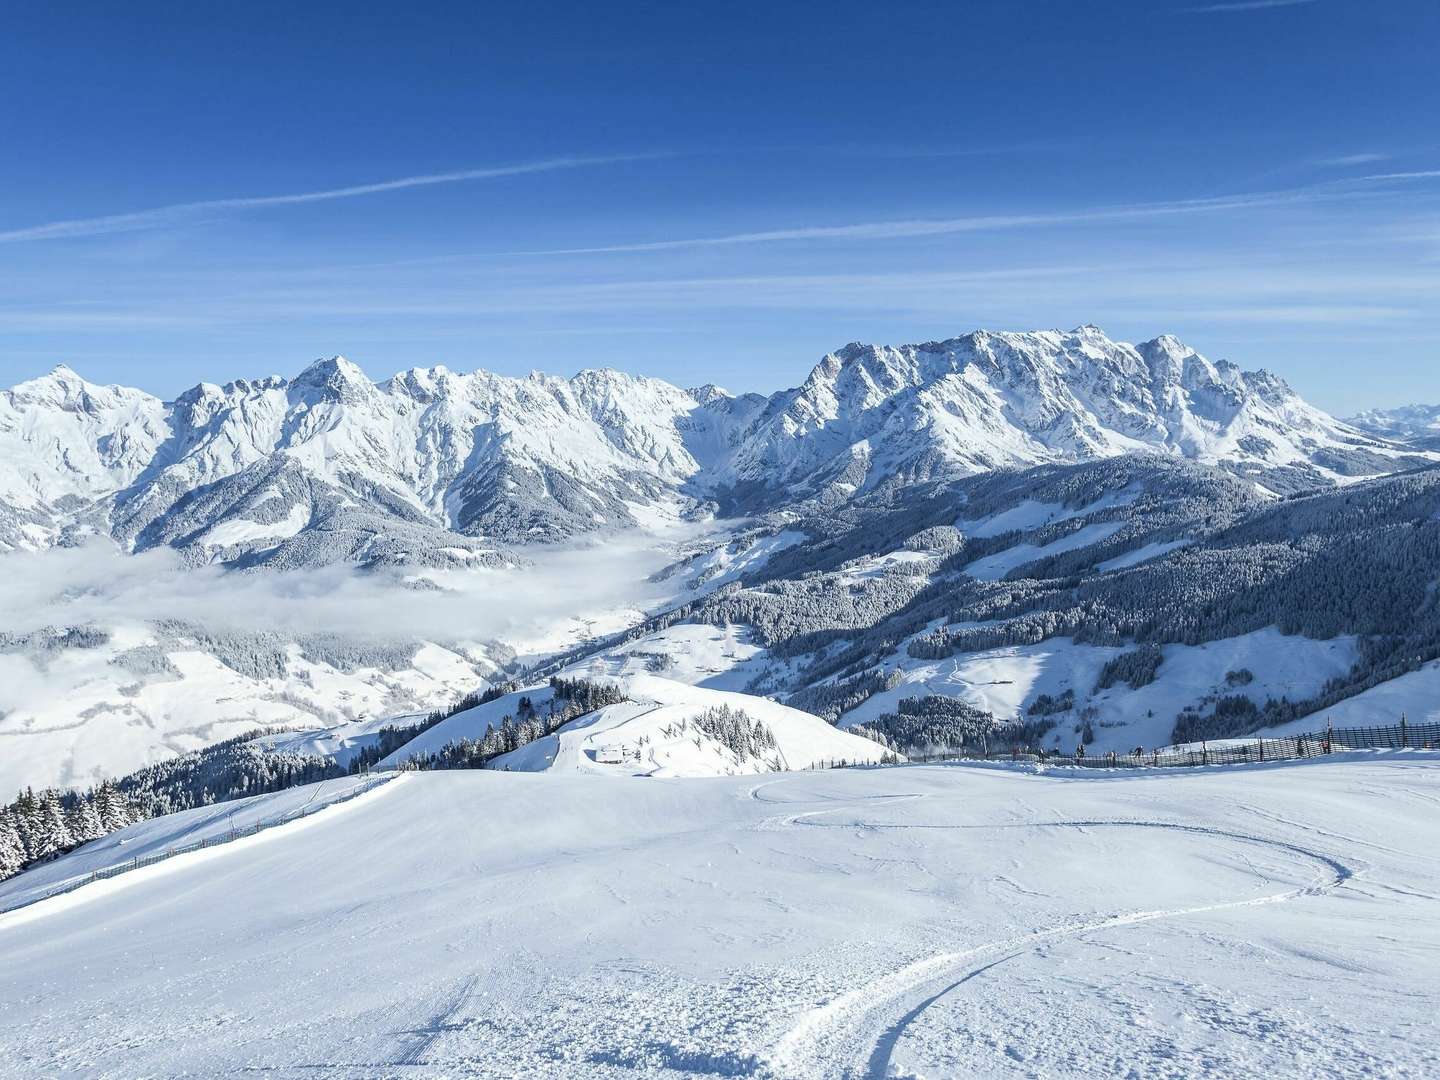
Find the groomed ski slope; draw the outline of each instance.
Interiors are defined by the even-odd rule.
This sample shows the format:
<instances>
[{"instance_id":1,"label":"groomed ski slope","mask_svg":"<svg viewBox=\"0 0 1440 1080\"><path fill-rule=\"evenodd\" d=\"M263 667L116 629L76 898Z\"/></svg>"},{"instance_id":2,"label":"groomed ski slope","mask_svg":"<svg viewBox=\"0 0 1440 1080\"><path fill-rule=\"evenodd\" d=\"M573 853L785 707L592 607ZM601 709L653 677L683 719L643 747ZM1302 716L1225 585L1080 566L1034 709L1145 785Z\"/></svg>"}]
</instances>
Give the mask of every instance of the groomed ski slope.
<instances>
[{"instance_id":1,"label":"groomed ski slope","mask_svg":"<svg viewBox=\"0 0 1440 1080\"><path fill-rule=\"evenodd\" d=\"M0 920L9 912L84 882L94 871L105 871L136 861L169 856L175 851L205 844L229 843L235 836L248 845L253 830L265 830L282 824L288 828L310 827L312 814L341 805L382 784L395 774L376 773L342 777L264 795L196 807L111 833L61 858L0 882ZM139 878L127 871L123 878L110 879L101 889L112 890L127 887ZM215 848L202 851L180 856L195 862L212 858ZM176 868L167 860L162 869L142 868L140 874L158 874ZM70 894L72 903L84 899Z\"/></svg>"},{"instance_id":2,"label":"groomed ski slope","mask_svg":"<svg viewBox=\"0 0 1440 1080\"><path fill-rule=\"evenodd\" d=\"M1398 753L1369 760L1120 775L968 766L903 767L684 780L482 771L410 774L290 830L280 829L131 883L0 924L0 1073L11 1076L530 1077L1241 1077L1436 1076L1440 1064L1433 1003L1440 992L1440 856L1433 841L1440 775L1435 755ZM184 826L165 818L136 828L149 835Z\"/></svg>"}]
</instances>

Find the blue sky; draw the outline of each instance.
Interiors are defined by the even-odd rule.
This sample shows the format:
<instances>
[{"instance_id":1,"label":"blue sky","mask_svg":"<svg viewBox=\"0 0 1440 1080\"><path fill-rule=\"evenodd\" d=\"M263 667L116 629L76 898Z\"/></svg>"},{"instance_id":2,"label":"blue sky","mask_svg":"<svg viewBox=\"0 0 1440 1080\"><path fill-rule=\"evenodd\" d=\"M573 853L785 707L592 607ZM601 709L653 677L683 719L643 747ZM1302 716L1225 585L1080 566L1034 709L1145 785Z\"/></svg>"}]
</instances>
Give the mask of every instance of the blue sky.
<instances>
[{"instance_id":1,"label":"blue sky","mask_svg":"<svg viewBox=\"0 0 1440 1080\"><path fill-rule=\"evenodd\" d=\"M490 3L180 5L37 5L11 11L0 51L0 386L67 363L93 380L127 382L169 396L198 381L297 371L317 355L344 353L379 378L412 365L568 372L608 365L674 380L767 391L798 382L822 353L852 340L896 343L948 337L978 327L1021 329L1096 323L1123 340L1174 332L1210 356L1275 370L1332 412L1440 397L1440 5L1419 0L1307 0L726 5Z\"/></svg>"}]
</instances>

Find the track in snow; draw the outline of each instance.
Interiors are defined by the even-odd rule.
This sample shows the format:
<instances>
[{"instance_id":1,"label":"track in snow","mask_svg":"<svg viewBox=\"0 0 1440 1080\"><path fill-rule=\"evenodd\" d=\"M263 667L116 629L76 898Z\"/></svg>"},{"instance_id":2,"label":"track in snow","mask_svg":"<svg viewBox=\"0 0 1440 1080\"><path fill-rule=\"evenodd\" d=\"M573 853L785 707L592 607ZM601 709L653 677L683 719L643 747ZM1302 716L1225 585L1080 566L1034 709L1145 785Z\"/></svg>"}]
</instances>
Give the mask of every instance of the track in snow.
<instances>
[{"instance_id":1,"label":"track in snow","mask_svg":"<svg viewBox=\"0 0 1440 1080\"><path fill-rule=\"evenodd\" d=\"M1307 860L1323 867L1324 875L1309 885L1259 897L1179 908L1129 912L1015 935L962 950L937 954L901 967L802 1015L765 1056L771 1073L778 1077L842 1077L846 1080L882 1080L889 1075L892 1056L907 1027L931 1005L963 985L1027 951L1047 943L1140 924L1226 910L1281 903L1334 891L1355 876L1356 871L1331 855L1268 837L1174 822L1135 820L1082 820L994 825L940 825L852 822L829 824L815 818L865 807L852 801L843 806L765 819L758 828L803 827L881 829L948 829L963 830L1132 828L1167 830L1261 846ZM883 797L889 800L925 798L918 794ZM749 794L758 801L779 802L760 798L758 787Z\"/></svg>"}]
</instances>

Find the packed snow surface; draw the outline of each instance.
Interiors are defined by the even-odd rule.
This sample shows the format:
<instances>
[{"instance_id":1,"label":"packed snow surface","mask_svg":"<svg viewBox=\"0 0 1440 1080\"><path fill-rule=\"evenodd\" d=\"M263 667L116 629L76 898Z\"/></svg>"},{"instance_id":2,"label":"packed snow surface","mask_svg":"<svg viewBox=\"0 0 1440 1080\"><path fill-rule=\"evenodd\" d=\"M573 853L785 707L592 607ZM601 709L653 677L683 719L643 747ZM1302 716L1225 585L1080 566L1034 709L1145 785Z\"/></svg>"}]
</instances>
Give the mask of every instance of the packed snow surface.
<instances>
[{"instance_id":1,"label":"packed snow surface","mask_svg":"<svg viewBox=\"0 0 1440 1080\"><path fill-rule=\"evenodd\" d=\"M1440 859L1433 842L1440 760L1418 751L1346 761L1129 774L952 766L906 767L687 780L481 771L411 774L304 822L137 872L123 889L90 888L0 919L0 1072L13 1076L534 1077L1274 1077L1435 1076L1440 1069L1433 1005L1440 990ZM131 828L132 844L190 827L184 815Z\"/></svg>"},{"instance_id":2,"label":"packed snow surface","mask_svg":"<svg viewBox=\"0 0 1440 1080\"><path fill-rule=\"evenodd\" d=\"M308 815L363 792L397 774L390 773L338 777L321 783L292 788L269 794L193 808L113 832L62 858L36 867L25 873L0 883L0 912L15 909L58 892L98 871L204 842L216 843L255 827L267 828L298 815ZM166 862L165 869L146 868L100 884L99 890L112 890L129 886L147 874L162 874L183 864ZM187 857L193 860L214 858L215 848ZM83 902L87 897L72 893L62 903ZM28 912L26 918L41 913L37 910Z\"/></svg>"}]
</instances>

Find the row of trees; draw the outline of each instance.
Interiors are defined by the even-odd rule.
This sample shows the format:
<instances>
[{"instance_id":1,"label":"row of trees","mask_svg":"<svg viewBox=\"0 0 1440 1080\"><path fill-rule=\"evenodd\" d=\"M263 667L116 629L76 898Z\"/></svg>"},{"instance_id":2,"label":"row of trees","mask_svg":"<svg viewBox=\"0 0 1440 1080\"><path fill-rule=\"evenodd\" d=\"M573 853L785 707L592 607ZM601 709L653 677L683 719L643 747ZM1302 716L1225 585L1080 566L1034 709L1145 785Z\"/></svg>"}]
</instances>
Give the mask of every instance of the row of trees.
<instances>
[{"instance_id":1,"label":"row of trees","mask_svg":"<svg viewBox=\"0 0 1440 1080\"><path fill-rule=\"evenodd\" d=\"M86 792L26 791L0 811L0 880L123 827L148 818L334 778L345 773L331 758L280 750L257 741L286 729L260 729L145 768ZM451 744L413 766L435 768L479 767L494 756L514 750L595 709L626 700L614 685L578 679L551 679L552 694L539 708L527 697L519 698L515 715L506 715L497 730L488 728L482 739ZM516 691L514 684L502 684L466 696L449 709L434 712L415 725L382 728L375 743L356 755L348 770L356 773L381 760L442 720Z\"/></svg>"},{"instance_id":2,"label":"row of trees","mask_svg":"<svg viewBox=\"0 0 1440 1080\"><path fill-rule=\"evenodd\" d=\"M901 699L895 712L883 714L876 719L850 729L855 733L867 736L894 751L924 752L937 749L956 749L967 746L1031 745L1035 743L1055 725L1053 721L1041 719L1022 723L1001 721L992 714L955 698L938 695L928 695L923 697Z\"/></svg>"},{"instance_id":3,"label":"row of trees","mask_svg":"<svg viewBox=\"0 0 1440 1080\"><path fill-rule=\"evenodd\" d=\"M140 818L140 812L120 791L114 782L107 781L98 787L80 794L49 789L37 794L28 788L0 811L0 881L29 867L52 859L74 848L132 823Z\"/></svg>"},{"instance_id":4,"label":"row of trees","mask_svg":"<svg viewBox=\"0 0 1440 1080\"><path fill-rule=\"evenodd\" d=\"M515 713L504 715L498 727L487 723L485 734L474 739L464 738L447 743L435 752L410 758L401 767L417 769L466 769L483 768L496 757L511 752L553 733L565 724L603 707L622 703L627 700L617 686L607 682L551 677L551 695L538 706L528 696L518 699Z\"/></svg>"},{"instance_id":5,"label":"row of trees","mask_svg":"<svg viewBox=\"0 0 1440 1080\"><path fill-rule=\"evenodd\" d=\"M898 669L888 673L878 668L865 671L846 679L818 684L805 688L790 696L786 702L788 706L820 716L833 724L837 723L841 716L857 707L872 696L899 686L903 676Z\"/></svg>"},{"instance_id":6,"label":"row of trees","mask_svg":"<svg viewBox=\"0 0 1440 1080\"><path fill-rule=\"evenodd\" d=\"M330 758L265 748L255 741L285 729L261 729L136 771L85 792L63 792L52 789L37 794L28 789L0 812L0 880L80 846L136 822L200 806L257 795L340 776L344 773Z\"/></svg>"}]
</instances>

